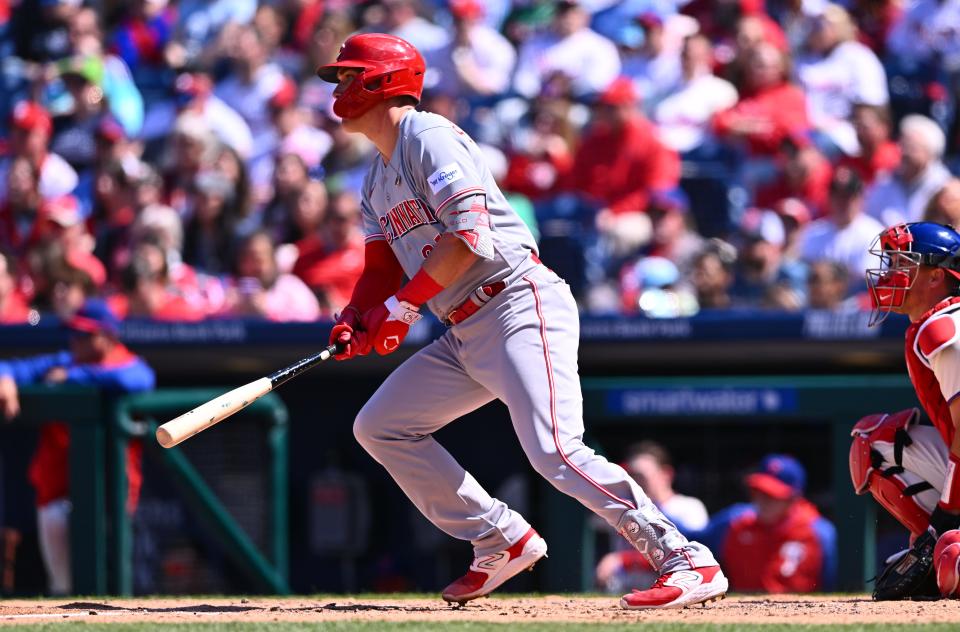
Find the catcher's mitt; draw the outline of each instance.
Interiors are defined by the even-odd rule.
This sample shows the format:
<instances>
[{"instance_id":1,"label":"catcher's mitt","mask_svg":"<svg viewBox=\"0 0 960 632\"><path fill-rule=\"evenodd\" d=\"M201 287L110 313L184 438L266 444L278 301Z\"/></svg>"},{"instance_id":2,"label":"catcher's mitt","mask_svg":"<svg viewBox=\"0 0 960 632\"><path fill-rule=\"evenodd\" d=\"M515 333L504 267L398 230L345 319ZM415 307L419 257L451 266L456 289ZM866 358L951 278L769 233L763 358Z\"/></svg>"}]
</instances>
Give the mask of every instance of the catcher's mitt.
<instances>
[{"instance_id":1,"label":"catcher's mitt","mask_svg":"<svg viewBox=\"0 0 960 632\"><path fill-rule=\"evenodd\" d=\"M917 538L912 548L886 565L877 578L873 594L873 600L909 600L938 599L940 596L933 570L933 553L937 538L929 532L925 532Z\"/></svg>"}]
</instances>

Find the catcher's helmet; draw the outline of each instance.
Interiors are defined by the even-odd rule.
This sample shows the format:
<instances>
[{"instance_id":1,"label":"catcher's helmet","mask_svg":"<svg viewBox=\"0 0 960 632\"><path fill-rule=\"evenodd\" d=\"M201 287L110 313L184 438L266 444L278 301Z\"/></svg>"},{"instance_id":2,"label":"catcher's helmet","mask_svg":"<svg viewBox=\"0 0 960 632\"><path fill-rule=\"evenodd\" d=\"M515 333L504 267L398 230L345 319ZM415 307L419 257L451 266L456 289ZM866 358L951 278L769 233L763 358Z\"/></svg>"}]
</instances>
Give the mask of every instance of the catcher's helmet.
<instances>
[{"instance_id":1,"label":"catcher's helmet","mask_svg":"<svg viewBox=\"0 0 960 632\"><path fill-rule=\"evenodd\" d=\"M960 280L960 234L952 227L932 222L916 222L896 225L886 229L878 235L870 249L870 253L880 258L880 267L867 269L866 274L874 311L869 324L881 323L890 311L903 305L907 292L916 280L917 271L921 265L943 268L949 273Z\"/></svg>"},{"instance_id":2,"label":"catcher's helmet","mask_svg":"<svg viewBox=\"0 0 960 632\"><path fill-rule=\"evenodd\" d=\"M421 96L426 65L424 59L416 48L408 42L396 36L380 33L368 33L350 36L342 45L336 62L319 67L317 75L326 82L338 83L337 73L343 68L352 68L360 71L356 78L334 102L334 112L342 118L357 118L381 101L398 96L410 96L419 101Z\"/></svg>"}]
</instances>

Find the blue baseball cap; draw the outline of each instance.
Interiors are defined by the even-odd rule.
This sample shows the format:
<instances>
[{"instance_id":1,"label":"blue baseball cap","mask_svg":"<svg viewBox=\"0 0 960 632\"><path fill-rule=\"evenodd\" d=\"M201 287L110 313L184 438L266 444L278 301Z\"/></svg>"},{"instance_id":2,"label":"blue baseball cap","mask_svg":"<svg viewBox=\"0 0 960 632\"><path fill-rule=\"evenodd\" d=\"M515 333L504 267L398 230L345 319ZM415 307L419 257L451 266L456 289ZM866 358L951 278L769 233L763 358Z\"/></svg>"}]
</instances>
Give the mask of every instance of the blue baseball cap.
<instances>
[{"instance_id":1,"label":"blue baseball cap","mask_svg":"<svg viewBox=\"0 0 960 632\"><path fill-rule=\"evenodd\" d=\"M745 482L749 488L763 493L775 498L785 500L802 495L805 487L806 474L803 466L793 457L781 454L770 454L762 459L759 470L747 476Z\"/></svg>"},{"instance_id":2,"label":"blue baseball cap","mask_svg":"<svg viewBox=\"0 0 960 632\"><path fill-rule=\"evenodd\" d=\"M66 321L66 327L72 331L88 333L104 333L116 337L119 333L120 321L104 300L92 298L86 300L83 305L71 318Z\"/></svg>"}]
</instances>

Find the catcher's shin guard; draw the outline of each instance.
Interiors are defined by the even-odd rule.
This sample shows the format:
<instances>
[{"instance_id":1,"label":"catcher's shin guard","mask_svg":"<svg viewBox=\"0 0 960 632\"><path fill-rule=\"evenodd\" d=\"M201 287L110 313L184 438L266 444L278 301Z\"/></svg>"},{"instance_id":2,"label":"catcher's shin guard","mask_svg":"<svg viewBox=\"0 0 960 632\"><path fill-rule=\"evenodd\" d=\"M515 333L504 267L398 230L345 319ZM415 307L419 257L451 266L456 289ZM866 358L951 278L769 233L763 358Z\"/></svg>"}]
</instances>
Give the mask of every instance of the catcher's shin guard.
<instances>
[{"instance_id":1,"label":"catcher's shin guard","mask_svg":"<svg viewBox=\"0 0 960 632\"><path fill-rule=\"evenodd\" d=\"M852 432L853 440L849 457L851 476L856 493L863 494L869 491L880 504L915 536L925 531L929 524L929 513L915 501L914 495L934 487L925 480L910 485L903 477L904 470L902 463L903 449L913 443L907 431L918 419L919 411L914 408L889 415L885 414L869 415L856 423ZM886 442L894 445L894 464L885 468L881 454L872 446L876 442Z\"/></svg>"}]
</instances>

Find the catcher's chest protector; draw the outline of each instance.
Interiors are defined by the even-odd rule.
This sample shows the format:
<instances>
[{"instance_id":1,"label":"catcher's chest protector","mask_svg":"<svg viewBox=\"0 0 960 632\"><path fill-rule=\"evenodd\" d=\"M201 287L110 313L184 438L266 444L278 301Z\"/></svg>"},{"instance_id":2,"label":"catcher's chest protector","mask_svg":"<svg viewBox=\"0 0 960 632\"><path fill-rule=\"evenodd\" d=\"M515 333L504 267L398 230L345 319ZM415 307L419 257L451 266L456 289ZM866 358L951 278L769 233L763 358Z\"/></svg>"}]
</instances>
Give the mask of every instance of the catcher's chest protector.
<instances>
[{"instance_id":1,"label":"catcher's chest protector","mask_svg":"<svg viewBox=\"0 0 960 632\"><path fill-rule=\"evenodd\" d=\"M936 377L932 370L921 357L922 352L918 344L917 338L924 326L930 318L947 310L960 312L960 297L952 297L942 302L926 313L916 322L911 324L906 333L905 352L908 373L921 405L948 446L952 444L954 427L949 407L942 394Z\"/></svg>"}]
</instances>

